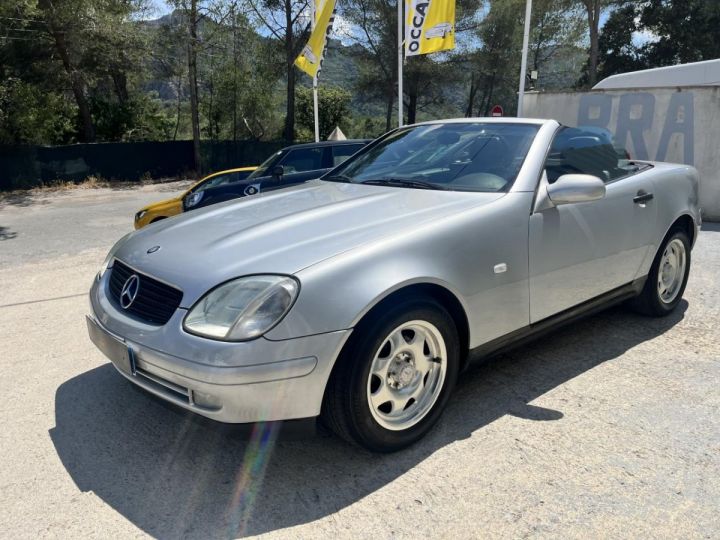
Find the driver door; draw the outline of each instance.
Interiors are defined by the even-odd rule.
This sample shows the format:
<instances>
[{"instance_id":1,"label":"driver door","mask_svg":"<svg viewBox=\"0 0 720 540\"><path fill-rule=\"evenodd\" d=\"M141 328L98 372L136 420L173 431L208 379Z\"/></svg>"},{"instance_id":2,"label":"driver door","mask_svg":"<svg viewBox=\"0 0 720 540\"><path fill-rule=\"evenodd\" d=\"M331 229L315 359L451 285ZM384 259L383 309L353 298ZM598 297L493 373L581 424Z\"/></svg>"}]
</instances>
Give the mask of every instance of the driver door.
<instances>
[{"instance_id":1,"label":"driver door","mask_svg":"<svg viewBox=\"0 0 720 540\"><path fill-rule=\"evenodd\" d=\"M563 174L572 173L592 174L601 178L606 184L605 198L593 201L560 205L533 212L529 225L529 254L530 322L534 323L611 291L634 280L650 248L655 221L656 207L653 199L640 204L634 200L640 192L653 193L652 181L644 174L630 174L618 166L617 153L610 144L596 136L586 134L581 137L568 137L564 127L557 135L547 161L539 189L543 190Z\"/></svg>"}]
</instances>

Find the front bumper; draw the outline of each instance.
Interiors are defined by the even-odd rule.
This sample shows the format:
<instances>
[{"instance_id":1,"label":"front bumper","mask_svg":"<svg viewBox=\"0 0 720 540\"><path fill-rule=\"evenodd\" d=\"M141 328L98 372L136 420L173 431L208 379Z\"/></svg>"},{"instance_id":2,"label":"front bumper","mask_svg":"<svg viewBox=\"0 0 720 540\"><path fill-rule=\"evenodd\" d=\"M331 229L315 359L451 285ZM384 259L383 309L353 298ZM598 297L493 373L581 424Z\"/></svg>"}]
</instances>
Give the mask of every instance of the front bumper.
<instances>
[{"instance_id":1,"label":"front bumper","mask_svg":"<svg viewBox=\"0 0 720 540\"><path fill-rule=\"evenodd\" d=\"M92 314L87 319L89 333L92 341L111 361L119 372L134 384L176 405L221 422L240 423L308 418L319 415L325 387L334 361L351 331L347 330L282 341L273 341L263 338L241 343L225 343L189 335L181 327L186 311L180 308L164 326L152 326L128 317L110 303L105 293L108 271L103 278L94 282L90 295Z\"/></svg>"}]
</instances>

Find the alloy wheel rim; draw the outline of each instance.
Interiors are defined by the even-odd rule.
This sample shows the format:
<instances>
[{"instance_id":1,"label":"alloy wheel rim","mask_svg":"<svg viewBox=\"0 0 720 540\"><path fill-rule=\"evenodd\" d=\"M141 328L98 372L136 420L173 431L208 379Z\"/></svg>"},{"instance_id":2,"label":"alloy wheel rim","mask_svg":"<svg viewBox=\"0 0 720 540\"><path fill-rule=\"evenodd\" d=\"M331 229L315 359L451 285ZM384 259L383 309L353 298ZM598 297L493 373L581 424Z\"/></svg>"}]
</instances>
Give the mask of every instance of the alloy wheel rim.
<instances>
[{"instance_id":1,"label":"alloy wheel rim","mask_svg":"<svg viewBox=\"0 0 720 540\"><path fill-rule=\"evenodd\" d=\"M416 320L404 323L393 330L382 342L373 359L367 383L367 401L373 417L382 427L395 431L405 430L420 422L432 409L442 390L447 368L447 349L441 333L435 326L426 321Z\"/></svg>"},{"instance_id":2,"label":"alloy wheel rim","mask_svg":"<svg viewBox=\"0 0 720 540\"><path fill-rule=\"evenodd\" d=\"M666 246L659 264L657 289L660 300L666 304L672 303L677 297L681 288L684 279L686 264L686 252L685 247L682 241L676 238Z\"/></svg>"}]
</instances>

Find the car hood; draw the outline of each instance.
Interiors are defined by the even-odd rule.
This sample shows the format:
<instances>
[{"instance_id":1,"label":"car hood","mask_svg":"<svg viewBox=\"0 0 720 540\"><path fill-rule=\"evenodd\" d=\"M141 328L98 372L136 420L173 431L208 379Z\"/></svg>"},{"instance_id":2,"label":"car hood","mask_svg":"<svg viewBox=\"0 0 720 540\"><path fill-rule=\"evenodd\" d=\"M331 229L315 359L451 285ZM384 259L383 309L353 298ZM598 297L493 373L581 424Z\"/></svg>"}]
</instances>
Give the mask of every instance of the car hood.
<instances>
[{"instance_id":1,"label":"car hood","mask_svg":"<svg viewBox=\"0 0 720 540\"><path fill-rule=\"evenodd\" d=\"M116 247L115 256L134 268L178 287L184 291L183 308L191 305L205 292L220 283L239 276L261 273L293 274L307 267L365 244L395 235L401 235L421 224L495 201L505 194L499 193L474 193L413 189L328 182L317 180L305 184L207 207L158 222L131 234Z\"/></svg>"},{"instance_id":2,"label":"car hood","mask_svg":"<svg viewBox=\"0 0 720 540\"><path fill-rule=\"evenodd\" d=\"M156 211L168 206L173 206L182 201L182 197L186 194L184 193L178 196L153 203L151 203L140 209L139 211Z\"/></svg>"}]
</instances>

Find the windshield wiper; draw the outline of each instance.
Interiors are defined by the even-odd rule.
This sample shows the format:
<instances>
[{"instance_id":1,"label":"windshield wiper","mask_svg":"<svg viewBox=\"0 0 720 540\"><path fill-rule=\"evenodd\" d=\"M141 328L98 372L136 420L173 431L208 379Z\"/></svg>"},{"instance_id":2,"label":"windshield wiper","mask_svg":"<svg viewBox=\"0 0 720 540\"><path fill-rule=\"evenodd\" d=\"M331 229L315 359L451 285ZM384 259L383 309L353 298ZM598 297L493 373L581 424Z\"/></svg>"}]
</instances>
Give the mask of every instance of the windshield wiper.
<instances>
[{"instance_id":1,"label":"windshield wiper","mask_svg":"<svg viewBox=\"0 0 720 540\"><path fill-rule=\"evenodd\" d=\"M330 175L332 176L327 176L321 179L323 179L324 180L338 182L348 183L352 183L353 181L350 177L343 175Z\"/></svg>"},{"instance_id":2,"label":"windshield wiper","mask_svg":"<svg viewBox=\"0 0 720 540\"><path fill-rule=\"evenodd\" d=\"M363 181L362 184L377 185L383 185L399 187L405 187L421 189L440 190L446 190L447 188L441 185L423 181L399 178L387 177L389 178L374 179Z\"/></svg>"}]
</instances>

